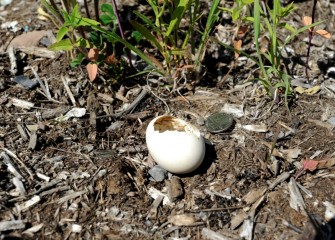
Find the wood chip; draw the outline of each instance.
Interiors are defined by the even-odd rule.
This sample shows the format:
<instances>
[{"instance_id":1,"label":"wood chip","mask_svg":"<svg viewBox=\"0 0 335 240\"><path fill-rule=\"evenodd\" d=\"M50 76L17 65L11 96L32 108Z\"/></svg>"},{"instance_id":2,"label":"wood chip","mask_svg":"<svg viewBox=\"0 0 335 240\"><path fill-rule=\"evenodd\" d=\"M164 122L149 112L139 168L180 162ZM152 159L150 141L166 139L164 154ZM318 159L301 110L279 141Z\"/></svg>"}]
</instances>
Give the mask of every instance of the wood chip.
<instances>
[{"instance_id":1,"label":"wood chip","mask_svg":"<svg viewBox=\"0 0 335 240\"><path fill-rule=\"evenodd\" d=\"M179 215L173 215L168 217L168 222L177 226L193 226L195 223L196 222L194 217L193 215L181 214Z\"/></svg>"},{"instance_id":2,"label":"wood chip","mask_svg":"<svg viewBox=\"0 0 335 240\"><path fill-rule=\"evenodd\" d=\"M34 107L34 103L28 101L22 100L15 98L11 98L12 104L15 106L25 109L29 110L30 109L33 107Z\"/></svg>"},{"instance_id":3,"label":"wood chip","mask_svg":"<svg viewBox=\"0 0 335 240\"><path fill-rule=\"evenodd\" d=\"M60 204L64 203L65 202L78 197L88 192L87 190L81 190L83 191L74 192L67 195L57 200L57 203Z\"/></svg>"},{"instance_id":4,"label":"wood chip","mask_svg":"<svg viewBox=\"0 0 335 240\"><path fill-rule=\"evenodd\" d=\"M40 223L40 224L35 225L32 227L24 231L23 234L25 234L31 237L35 236L34 235L33 233L35 233L41 230L44 225L44 223Z\"/></svg>"},{"instance_id":5,"label":"wood chip","mask_svg":"<svg viewBox=\"0 0 335 240\"><path fill-rule=\"evenodd\" d=\"M26 133L21 124L17 124L17 128L21 136L22 140L27 141L28 139L27 133Z\"/></svg>"},{"instance_id":6,"label":"wood chip","mask_svg":"<svg viewBox=\"0 0 335 240\"><path fill-rule=\"evenodd\" d=\"M201 233L202 239L215 240L231 240L231 238L230 237L226 237L223 235L219 233L214 231L207 228L203 228L201 231Z\"/></svg>"},{"instance_id":7,"label":"wood chip","mask_svg":"<svg viewBox=\"0 0 335 240\"><path fill-rule=\"evenodd\" d=\"M43 47L29 46L22 46L20 47L15 48L19 50L21 50L20 51L30 55L34 55L38 57L53 59L59 57L60 53L56 52L57 51L52 51L48 49Z\"/></svg>"},{"instance_id":8,"label":"wood chip","mask_svg":"<svg viewBox=\"0 0 335 240\"><path fill-rule=\"evenodd\" d=\"M162 202L164 197L161 195L159 195L154 201L149 211L149 215L148 213L147 219L155 219L157 218L158 208L159 206Z\"/></svg>"},{"instance_id":9,"label":"wood chip","mask_svg":"<svg viewBox=\"0 0 335 240\"><path fill-rule=\"evenodd\" d=\"M41 115L43 119L49 119L58 117L64 114L69 111L71 107L69 106L59 106L59 107L52 109L50 109L43 111Z\"/></svg>"},{"instance_id":10,"label":"wood chip","mask_svg":"<svg viewBox=\"0 0 335 240\"><path fill-rule=\"evenodd\" d=\"M283 182L291 176L291 173L289 172L285 172L283 173L276 178L269 186L268 188L270 191L274 189L277 185Z\"/></svg>"},{"instance_id":11,"label":"wood chip","mask_svg":"<svg viewBox=\"0 0 335 240\"><path fill-rule=\"evenodd\" d=\"M35 131L31 132L30 138L28 146L28 149L33 150L35 150L37 143L37 135Z\"/></svg>"},{"instance_id":12,"label":"wood chip","mask_svg":"<svg viewBox=\"0 0 335 240\"><path fill-rule=\"evenodd\" d=\"M183 197L184 191L180 178L176 177L177 176L172 176L171 180L169 181L167 185L168 189L168 195L171 202L174 202L179 199Z\"/></svg>"},{"instance_id":13,"label":"wood chip","mask_svg":"<svg viewBox=\"0 0 335 240\"><path fill-rule=\"evenodd\" d=\"M21 195L25 195L26 193L25 187L24 186L21 180L19 179L21 178L15 177L12 179L14 186L15 184L16 189Z\"/></svg>"},{"instance_id":14,"label":"wood chip","mask_svg":"<svg viewBox=\"0 0 335 240\"><path fill-rule=\"evenodd\" d=\"M267 188L265 187L260 187L262 188L254 189L250 190L247 194L243 196L242 200L247 204L252 204L258 200L258 199L264 195L267 190Z\"/></svg>"},{"instance_id":15,"label":"wood chip","mask_svg":"<svg viewBox=\"0 0 335 240\"><path fill-rule=\"evenodd\" d=\"M27 210L31 207L37 204L41 200L40 196L36 195L34 196L29 200L19 205L17 205L17 208L18 210L23 212Z\"/></svg>"},{"instance_id":16,"label":"wood chip","mask_svg":"<svg viewBox=\"0 0 335 240\"><path fill-rule=\"evenodd\" d=\"M4 221L0 222L0 232L4 231L20 229L25 228L25 222L22 220L14 220L12 221Z\"/></svg>"},{"instance_id":17,"label":"wood chip","mask_svg":"<svg viewBox=\"0 0 335 240\"><path fill-rule=\"evenodd\" d=\"M301 214L307 215L306 212L306 207L305 203L301 194L294 178L292 177L288 185L289 190L290 194L290 199L289 203L291 208L292 208L298 212L303 213Z\"/></svg>"}]
</instances>

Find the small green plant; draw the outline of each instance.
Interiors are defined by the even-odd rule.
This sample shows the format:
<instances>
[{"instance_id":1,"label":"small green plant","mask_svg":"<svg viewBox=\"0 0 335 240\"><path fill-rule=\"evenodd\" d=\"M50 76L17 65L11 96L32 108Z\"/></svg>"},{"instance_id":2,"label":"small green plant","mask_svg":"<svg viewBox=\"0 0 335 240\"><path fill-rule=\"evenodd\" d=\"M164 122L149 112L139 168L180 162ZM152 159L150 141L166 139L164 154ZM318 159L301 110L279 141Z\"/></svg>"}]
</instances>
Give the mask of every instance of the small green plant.
<instances>
[{"instance_id":1,"label":"small green plant","mask_svg":"<svg viewBox=\"0 0 335 240\"><path fill-rule=\"evenodd\" d=\"M104 4L100 5L102 13L97 21L87 17L83 17L80 12L78 4L73 5L72 8L66 9L55 9L55 7L44 0L46 5L42 5L54 16L48 15L45 11L42 15L47 17L57 24L56 19L60 19L61 25L55 25L59 28L56 38L57 42L51 45L49 48L56 51L63 50L73 52L71 66L75 67L81 63L84 59L88 59L87 69L90 79L94 81L99 66L105 63L109 65L106 67L118 75L122 74L120 70L124 69L126 64L121 60L116 59L115 47L118 42L134 52L151 66L155 66L151 59L145 55L142 51L137 48L116 33L117 27L117 16L115 16L113 6L109 4Z\"/></svg>"},{"instance_id":2,"label":"small green plant","mask_svg":"<svg viewBox=\"0 0 335 240\"><path fill-rule=\"evenodd\" d=\"M87 17L81 16L77 3L70 7L61 9L55 9L56 5L51 1L42 0L42 4L53 17L44 13L43 15L51 19L59 29L57 36L57 42L50 47L52 50L69 50L76 53L72 56L71 66L76 66L86 59L89 61L87 68L91 80L95 78L98 70L98 66L106 62L105 59L111 56L115 58L114 49L117 43L121 43L126 49L130 49L152 67L153 70L170 79L176 79L182 69L187 69L194 72L200 72L202 62L210 35L218 18L219 11L218 7L220 0L214 0L211 6L207 19L203 32L200 31L199 23L202 16L200 9L200 0L176 0L172 1L166 0L147 0L148 4L153 8L154 20L138 12L133 13L141 22L133 20L131 22L135 30L130 34L137 44L142 39L150 42L160 54L158 58L142 51L127 41L120 26L117 22L118 18L116 6L107 4L101 4L102 15L96 20L91 19L87 11ZM117 27L119 28L121 36L117 34ZM85 0L85 9L87 9L87 5ZM184 26L181 27L182 20ZM94 1L96 7L96 1Z\"/></svg>"},{"instance_id":3,"label":"small green plant","mask_svg":"<svg viewBox=\"0 0 335 240\"><path fill-rule=\"evenodd\" d=\"M307 80L308 83L309 81L308 66L310 54L311 43L315 33L323 37L328 39L332 37L331 36L330 33L325 30L319 29L313 29L316 27L312 27L308 29L308 43L306 61L305 68L305 72ZM306 16L303 17L303 24L306 26L308 26L314 23L315 17L316 8L317 0L314 0L313 3L312 13L312 17Z\"/></svg>"},{"instance_id":4,"label":"small green plant","mask_svg":"<svg viewBox=\"0 0 335 240\"><path fill-rule=\"evenodd\" d=\"M262 10L259 0L254 0L254 17L253 21L254 29L254 39L256 47L258 59L258 64L261 70L261 74L259 78L269 95L275 98L280 92L283 93L286 105L288 104L288 96L292 94L291 81L291 77L282 67L282 59L281 52L294 37L310 28L322 23L320 22L314 23L304 27L297 29L294 28L283 19L296 10L293 2L284 7L281 4L280 0L274 0L272 9L267 6ZM269 48L265 51L261 51L261 47L258 40L262 32L268 32L270 40ZM288 33L287 37L283 40L280 39L278 35L279 30L286 30Z\"/></svg>"},{"instance_id":5,"label":"small green plant","mask_svg":"<svg viewBox=\"0 0 335 240\"><path fill-rule=\"evenodd\" d=\"M254 39L257 56L257 59L235 48L233 50L237 51L241 54L246 56L252 60L258 65L260 72L255 79L260 81L268 94L276 100L280 92L284 95L285 103L288 104L288 96L292 95L291 80L291 76L286 72L282 66L282 59L281 52L293 38L304 31L321 23L322 22L313 23L298 29L296 29L286 22L285 18L296 10L293 2L284 7L279 0L274 0L271 8L266 3L261 5L259 0L235 0L236 3L232 9L222 9L232 14L232 19L238 21L237 25L242 21L252 23L254 32ZM265 48L259 44L259 38L268 33L269 40L269 44L268 48ZM245 15L243 10L251 4L253 2L253 12L252 16ZM280 39L278 35L279 31L286 31L288 34L285 39ZM231 46L225 46L231 49Z\"/></svg>"},{"instance_id":6,"label":"small green plant","mask_svg":"<svg viewBox=\"0 0 335 240\"><path fill-rule=\"evenodd\" d=\"M181 65L194 64L194 68L197 68L202 60L204 53L204 48L207 43L209 34L211 32L218 17L219 10L218 9L219 0L213 1L206 24L205 30L200 37L200 43L195 42L195 37L198 31L196 31L197 23L201 16L199 12L200 0L178 0L173 1L165 0L161 1L157 0L147 0L154 13L154 19L152 20L139 12L134 12L143 23L133 20L131 22L133 26L142 37L150 42L159 52L163 58L163 64L157 59L152 57L157 66L156 67L164 70L170 78ZM188 25L184 31L180 26L182 20L188 22Z\"/></svg>"}]
</instances>

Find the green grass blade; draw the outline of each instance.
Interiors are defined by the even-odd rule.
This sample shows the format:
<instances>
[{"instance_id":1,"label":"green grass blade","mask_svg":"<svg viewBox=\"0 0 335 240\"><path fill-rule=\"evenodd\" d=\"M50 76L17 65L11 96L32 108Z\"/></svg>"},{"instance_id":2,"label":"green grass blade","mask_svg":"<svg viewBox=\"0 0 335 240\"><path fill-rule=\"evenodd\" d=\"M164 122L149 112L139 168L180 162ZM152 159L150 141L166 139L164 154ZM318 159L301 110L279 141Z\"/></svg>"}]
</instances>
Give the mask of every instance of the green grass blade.
<instances>
[{"instance_id":1,"label":"green grass blade","mask_svg":"<svg viewBox=\"0 0 335 240\"><path fill-rule=\"evenodd\" d=\"M212 5L209 13L207 19L205 30L202 34L201 42L200 42L198 50L196 55L195 64L195 68L198 72L199 70L200 62L201 62L205 52L205 46L209 38L209 35L214 25L218 18L218 13L219 15L220 10L218 7L220 0L214 0L212 3Z\"/></svg>"},{"instance_id":2,"label":"green grass blade","mask_svg":"<svg viewBox=\"0 0 335 240\"><path fill-rule=\"evenodd\" d=\"M141 13L137 11L133 11L133 13L139 17L144 23L149 25L154 31L159 31L159 29L151 20Z\"/></svg>"},{"instance_id":3,"label":"green grass blade","mask_svg":"<svg viewBox=\"0 0 335 240\"><path fill-rule=\"evenodd\" d=\"M316 22L312 24L305 26L297 30L295 31L297 32L292 33L285 41L283 45L284 46L285 46L295 37L299 34L303 32L308 30L310 28L318 25L324 22L325 21L318 21L320 22Z\"/></svg>"},{"instance_id":4,"label":"green grass blade","mask_svg":"<svg viewBox=\"0 0 335 240\"><path fill-rule=\"evenodd\" d=\"M165 38L169 38L171 34L173 31L174 30L179 27L180 22L182 19L189 3L190 3L190 0L180 0L173 13L172 14L171 20L165 34Z\"/></svg>"},{"instance_id":5,"label":"green grass blade","mask_svg":"<svg viewBox=\"0 0 335 240\"><path fill-rule=\"evenodd\" d=\"M105 34L110 38L111 38L115 41L119 42L129 49L135 53L143 60L149 65L155 69L156 71L162 75L166 75L166 74L162 69L158 69L156 64L143 52L127 41L123 39L115 33L108 31L98 26L92 26L92 29L96 30Z\"/></svg>"},{"instance_id":6,"label":"green grass blade","mask_svg":"<svg viewBox=\"0 0 335 240\"><path fill-rule=\"evenodd\" d=\"M149 29L148 29L143 25L133 20L130 21L133 27L139 32L153 45L161 52L163 52L163 48L161 44L160 44L156 38L151 32Z\"/></svg>"},{"instance_id":7,"label":"green grass blade","mask_svg":"<svg viewBox=\"0 0 335 240\"><path fill-rule=\"evenodd\" d=\"M264 80L267 84L267 85L271 85L267 74L263 64L262 55L259 44L258 39L260 35L260 24L261 26L260 12L261 12L259 0L255 0L254 3L254 39L256 47L258 58L259 66L263 74Z\"/></svg>"}]
</instances>

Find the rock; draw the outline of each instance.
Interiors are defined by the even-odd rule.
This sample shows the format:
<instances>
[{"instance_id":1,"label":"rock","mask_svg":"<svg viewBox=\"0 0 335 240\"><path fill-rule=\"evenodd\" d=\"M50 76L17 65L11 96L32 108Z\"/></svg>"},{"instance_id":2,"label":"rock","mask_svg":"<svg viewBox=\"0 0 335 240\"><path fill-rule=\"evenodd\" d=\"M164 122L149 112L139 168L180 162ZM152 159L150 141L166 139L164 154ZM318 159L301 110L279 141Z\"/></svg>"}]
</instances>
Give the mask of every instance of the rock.
<instances>
[{"instance_id":1,"label":"rock","mask_svg":"<svg viewBox=\"0 0 335 240\"><path fill-rule=\"evenodd\" d=\"M159 182L163 181L166 177L167 175L167 171L159 166L160 165L155 165L155 166L151 168L148 172L150 176L149 180Z\"/></svg>"}]
</instances>

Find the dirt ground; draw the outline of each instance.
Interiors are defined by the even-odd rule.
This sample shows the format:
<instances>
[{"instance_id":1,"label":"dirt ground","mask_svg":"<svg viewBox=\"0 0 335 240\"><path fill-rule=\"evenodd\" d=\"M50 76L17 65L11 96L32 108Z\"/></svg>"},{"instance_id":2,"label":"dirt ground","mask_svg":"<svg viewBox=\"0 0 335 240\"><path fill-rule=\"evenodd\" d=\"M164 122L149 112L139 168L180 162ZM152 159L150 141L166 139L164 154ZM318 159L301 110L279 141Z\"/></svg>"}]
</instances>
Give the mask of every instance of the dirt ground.
<instances>
[{"instance_id":1,"label":"dirt ground","mask_svg":"<svg viewBox=\"0 0 335 240\"><path fill-rule=\"evenodd\" d=\"M0 11L0 24L16 21L17 32L8 26L0 28L0 239L263 239L335 239L335 161L334 134L335 100L335 57L335 34L328 40L316 37L310 53L310 76L313 83L309 87L320 86L320 90L312 94L297 94L288 112L282 101L274 102L266 96L257 83L245 82L250 74L247 59L241 58L236 69L222 82L230 65L220 57L221 48L212 46L204 63L207 72L203 80L191 90L176 94L169 94L153 81L127 84L113 84L108 80L92 83L88 79L84 66L73 69L69 67L69 57L64 53L42 56L16 46L17 73L10 72L12 65L8 52L14 37L33 31L51 30L55 35L56 29L51 23L37 18L38 1L14 1ZM148 155L145 139L146 126L156 116L167 113L188 121L199 128L206 140L206 154L203 164L195 172L185 175L167 174L163 181L152 181L149 171L156 164ZM234 125L227 131L220 133L209 133L205 124L207 117L214 113L234 109ZM334 1L318 1L316 19L327 19L320 27L334 34L335 6ZM295 59L304 59L306 52L306 35L302 34L294 40L289 47L293 49ZM290 21L297 25L301 24L302 15L311 15L312 1L298 1L299 9ZM295 79L304 79L304 66L290 62ZM130 113L119 110L127 103L131 103L141 94L141 100ZM316 160L322 162L314 169L306 167L304 160ZM73 117L63 118L73 108L86 111ZM28 83L40 81L36 86L24 87L21 76L26 76ZM251 41L244 49L253 47Z\"/></svg>"}]
</instances>

